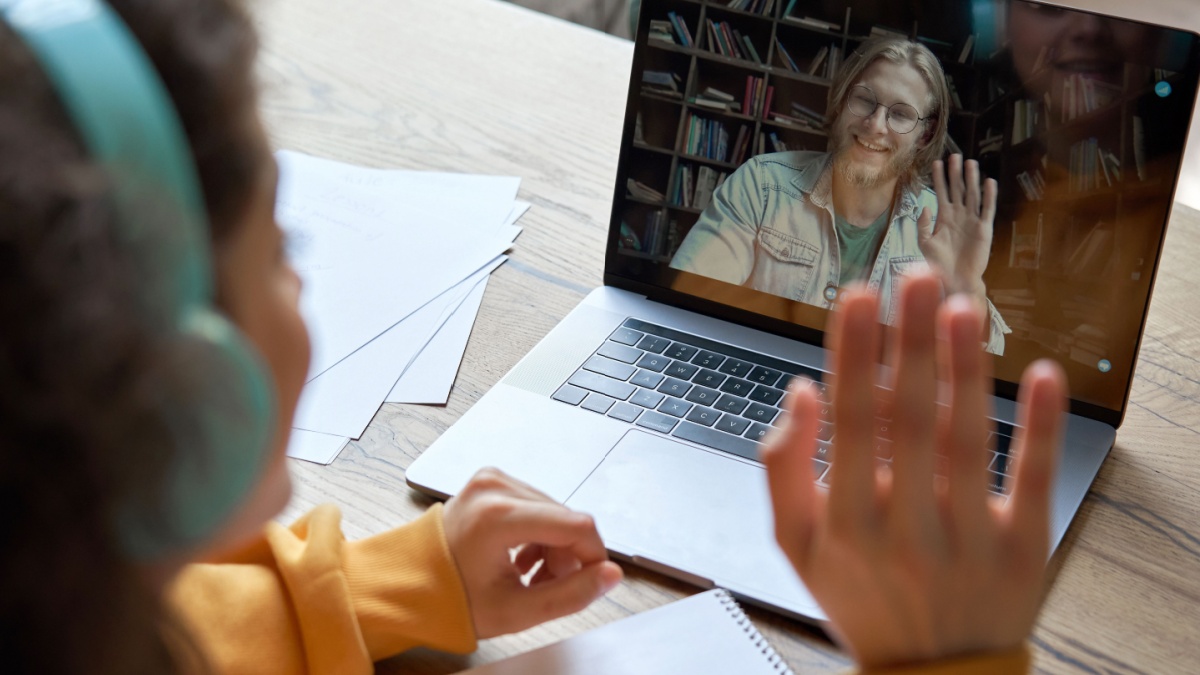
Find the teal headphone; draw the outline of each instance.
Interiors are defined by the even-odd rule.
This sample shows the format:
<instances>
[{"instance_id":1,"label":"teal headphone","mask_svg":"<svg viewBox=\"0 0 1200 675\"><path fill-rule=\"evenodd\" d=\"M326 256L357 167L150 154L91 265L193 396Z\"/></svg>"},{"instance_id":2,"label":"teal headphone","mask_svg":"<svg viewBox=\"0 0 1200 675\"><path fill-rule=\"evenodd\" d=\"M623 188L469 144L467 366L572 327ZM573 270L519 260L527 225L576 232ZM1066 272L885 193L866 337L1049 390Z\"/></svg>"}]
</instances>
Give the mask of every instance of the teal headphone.
<instances>
[{"instance_id":1,"label":"teal headphone","mask_svg":"<svg viewBox=\"0 0 1200 675\"><path fill-rule=\"evenodd\" d=\"M186 401L163 401L162 422L171 434L175 457L155 502L122 504L115 525L128 555L145 561L182 550L212 536L252 491L268 460L274 428L273 384L256 353L234 325L213 307L213 282L205 208L187 140L168 95L143 49L113 10L100 0L0 0L0 14L36 56L92 157L113 179L112 201L121 235L133 248L152 248L152 260L138 262L163 273L155 275L154 305L164 305L172 326L207 375L200 391L189 393ZM168 217L146 218L146 203L169 204Z\"/></svg>"}]
</instances>

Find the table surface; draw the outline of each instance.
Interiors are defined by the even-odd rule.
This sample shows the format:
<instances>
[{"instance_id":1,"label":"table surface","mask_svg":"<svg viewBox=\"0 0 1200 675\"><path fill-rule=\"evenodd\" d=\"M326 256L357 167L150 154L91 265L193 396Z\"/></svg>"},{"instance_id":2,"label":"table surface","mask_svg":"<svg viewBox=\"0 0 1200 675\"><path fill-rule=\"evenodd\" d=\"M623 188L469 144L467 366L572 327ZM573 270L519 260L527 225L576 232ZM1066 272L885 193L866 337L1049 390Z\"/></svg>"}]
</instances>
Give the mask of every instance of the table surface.
<instances>
[{"instance_id":1,"label":"table surface","mask_svg":"<svg viewBox=\"0 0 1200 675\"><path fill-rule=\"evenodd\" d=\"M533 203L510 261L494 273L447 407L386 404L361 440L354 441L330 467L292 462L296 493L283 518L290 518L320 502L337 502L344 511L347 537L367 536L413 519L431 503L404 483L405 468L590 291L602 283L603 247L609 215L633 44L494 0L357 0L341 9L317 0L260 0L251 4L264 39L260 68L265 118L275 146L368 166L521 176L520 198ZM1046 602L1032 641L1037 667L1045 671L1112 670L1200 672L1200 439L1200 303L1194 295L1200 281L1200 212L1177 205L1170 225L1129 408L1114 448L1052 563ZM698 589L627 564L625 583L581 613L511 636L486 641L469 657L418 649L380 664L379 672L445 673L518 653L694 593ZM806 672L842 670L849 662L817 629L753 608L748 614L795 669Z\"/></svg>"}]
</instances>

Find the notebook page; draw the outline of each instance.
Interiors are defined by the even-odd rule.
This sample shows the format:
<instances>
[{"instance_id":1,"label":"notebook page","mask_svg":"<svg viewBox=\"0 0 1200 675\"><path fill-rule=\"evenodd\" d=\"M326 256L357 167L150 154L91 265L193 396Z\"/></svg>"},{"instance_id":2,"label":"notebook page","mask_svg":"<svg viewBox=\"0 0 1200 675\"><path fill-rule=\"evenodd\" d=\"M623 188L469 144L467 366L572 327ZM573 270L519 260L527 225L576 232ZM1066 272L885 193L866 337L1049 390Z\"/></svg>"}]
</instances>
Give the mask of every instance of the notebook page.
<instances>
[{"instance_id":1,"label":"notebook page","mask_svg":"<svg viewBox=\"0 0 1200 675\"><path fill-rule=\"evenodd\" d=\"M585 675L682 673L705 674L779 675L792 672L756 630L725 590L715 589L623 619L542 648L466 671L461 675Z\"/></svg>"}]
</instances>

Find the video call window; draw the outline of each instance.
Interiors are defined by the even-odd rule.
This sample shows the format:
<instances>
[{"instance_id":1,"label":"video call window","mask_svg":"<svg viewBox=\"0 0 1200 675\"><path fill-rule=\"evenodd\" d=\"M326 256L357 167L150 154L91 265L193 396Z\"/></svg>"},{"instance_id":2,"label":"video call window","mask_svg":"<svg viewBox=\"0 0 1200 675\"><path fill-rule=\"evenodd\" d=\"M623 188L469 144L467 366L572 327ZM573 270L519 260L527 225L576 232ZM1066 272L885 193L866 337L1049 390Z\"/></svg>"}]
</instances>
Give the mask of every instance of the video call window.
<instances>
[{"instance_id":1,"label":"video call window","mask_svg":"<svg viewBox=\"0 0 1200 675\"><path fill-rule=\"evenodd\" d=\"M617 254L609 263L620 275L819 330L845 285L860 281L883 295L881 322L894 320L894 297L904 274L927 267L942 275L948 289L975 289L989 309L989 333L982 346L997 356L997 377L1014 381L1029 361L1050 355L1066 365L1075 391L1098 405L1119 407L1129 378L1195 96L1198 59L1194 35L1016 0L753 2L653 0L643 2L631 134L627 136L613 226ZM974 248L956 243L938 250L922 240L920 211L938 204L929 174L929 163L955 153L976 161L998 188L989 240ZM869 193L871 184L887 189L886 209L869 223L838 212L831 196L835 173ZM902 63L882 74L876 56L886 40L904 45Z\"/></svg>"}]
</instances>

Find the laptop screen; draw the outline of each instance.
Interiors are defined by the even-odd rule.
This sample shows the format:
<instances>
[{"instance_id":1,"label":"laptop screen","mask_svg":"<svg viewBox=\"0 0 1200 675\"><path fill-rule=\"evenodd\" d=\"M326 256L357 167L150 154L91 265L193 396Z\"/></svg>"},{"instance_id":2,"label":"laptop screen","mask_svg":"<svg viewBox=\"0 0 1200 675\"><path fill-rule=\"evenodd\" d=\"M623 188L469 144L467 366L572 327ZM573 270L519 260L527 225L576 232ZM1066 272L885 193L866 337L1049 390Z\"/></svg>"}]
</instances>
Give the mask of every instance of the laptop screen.
<instances>
[{"instance_id":1,"label":"laptop screen","mask_svg":"<svg viewBox=\"0 0 1200 675\"><path fill-rule=\"evenodd\" d=\"M694 307L799 338L818 335L843 289L861 283L881 295L881 321L893 323L902 278L916 270L933 269L948 291L974 294L987 309L989 327L980 344L994 355L997 380L1014 384L1030 361L1047 356L1065 365L1075 400L1109 410L1123 410L1195 100L1200 61L1197 36L1187 32L1020 0L642 0L605 276ZM972 172L949 158L955 154L977 161L982 178L978 201L971 196ZM949 170L940 195L931 176L932 161L944 158Z\"/></svg>"}]
</instances>

